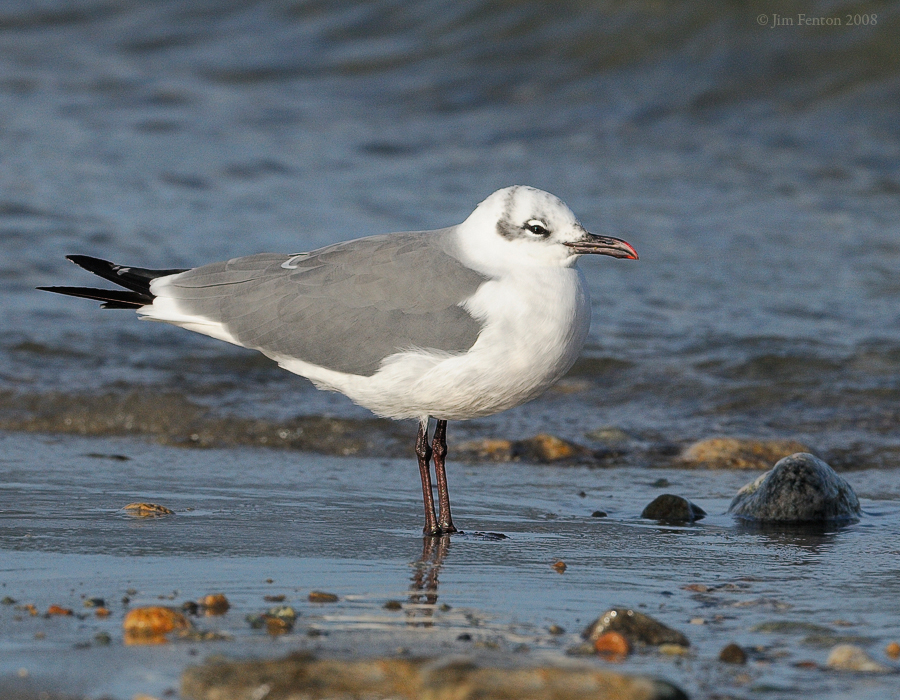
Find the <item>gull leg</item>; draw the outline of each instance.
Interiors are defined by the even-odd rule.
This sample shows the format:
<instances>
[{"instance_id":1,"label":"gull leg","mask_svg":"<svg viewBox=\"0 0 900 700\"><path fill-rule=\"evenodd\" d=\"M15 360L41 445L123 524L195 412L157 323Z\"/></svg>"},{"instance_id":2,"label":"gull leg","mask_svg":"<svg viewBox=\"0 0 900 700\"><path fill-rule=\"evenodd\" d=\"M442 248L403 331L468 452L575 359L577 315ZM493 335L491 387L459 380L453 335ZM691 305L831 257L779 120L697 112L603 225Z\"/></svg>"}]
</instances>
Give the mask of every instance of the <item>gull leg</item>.
<instances>
[{"instance_id":1,"label":"gull leg","mask_svg":"<svg viewBox=\"0 0 900 700\"><path fill-rule=\"evenodd\" d=\"M430 471L430 463L433 449L428 445L427 426L427 421L420 422L415 449L417 457L422 486L425 516L425 525L422 532L427 536L436 536L440 534L440 530L435 513Z\"/></svg>"},{"instance_id":2,"label":"gull leg","mask_svg":"<svg viewBox=\"0 0 900 700\"><path fill-rule=\"evenodd\" d=\"M451 515L449 493L445 469L445 458L447 453L446 434L447 420L437 420L432 447L435 469L435 475L438 491L439 510L438 515L438 524L441 534L446 534L458 532L453 524Z\"/></svg>"}]
</instances>

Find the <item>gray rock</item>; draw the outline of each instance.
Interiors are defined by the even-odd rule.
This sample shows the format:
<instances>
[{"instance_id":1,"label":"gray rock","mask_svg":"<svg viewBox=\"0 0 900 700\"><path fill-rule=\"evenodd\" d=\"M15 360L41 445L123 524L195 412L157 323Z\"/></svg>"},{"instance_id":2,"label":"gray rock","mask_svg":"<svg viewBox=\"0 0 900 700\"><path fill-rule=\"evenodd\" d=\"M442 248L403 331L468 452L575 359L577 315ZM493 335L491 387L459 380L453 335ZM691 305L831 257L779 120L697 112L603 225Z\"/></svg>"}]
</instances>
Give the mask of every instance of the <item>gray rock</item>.
<instances>
[{"instance_id":1,"label":"gray rock","mask_svg":"<svg viewBox=\"0 0 900 700\"><path fill-rule=\"evenodd\" d=\"M859 501L850 485L825 462L808 453L797 453L781 459L773 469L741 488L731 503L728 512L740 518L764 522L821 522L854 519L860 515Z\"/></svg>"},{"instance_id":2,"label":"gray rock","mask_svg":"<svg viewBox=\"0 0 900 700\"><path fill-rule=\"evenodd\" d=\"M673 523L692 522L703 518L707 514L704 510L683 497L670 494L664 494L659 496L646 506L642 512L641 517L654 520Z\"/></svg>"},{"instance_id":3,"label":"gray rock","mask_svg":"<svg viewBox=\"0 0 900 700\"><path fill-rule=\"evenodd\" d=\"M673 644L687 647L691 644L685 635L659 622L648 615L626 608L615 608L607 611L585 628L581 637L592 642L607 632L617 632L623 635L632 645L637 644L652 646L659 646L665 644Z\"/></svg>"}]
</instances>

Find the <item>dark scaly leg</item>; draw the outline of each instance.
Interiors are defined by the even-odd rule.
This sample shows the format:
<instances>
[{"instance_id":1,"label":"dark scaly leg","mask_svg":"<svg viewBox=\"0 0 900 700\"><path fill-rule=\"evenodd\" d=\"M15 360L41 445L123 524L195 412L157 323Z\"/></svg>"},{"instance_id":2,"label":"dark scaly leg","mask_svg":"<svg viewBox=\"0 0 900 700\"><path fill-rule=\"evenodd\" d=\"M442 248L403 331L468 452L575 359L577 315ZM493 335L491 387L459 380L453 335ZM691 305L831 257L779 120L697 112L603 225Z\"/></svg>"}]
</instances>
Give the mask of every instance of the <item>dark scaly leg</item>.
<instances>
[{"instance_id":1,"label":"dark scaly leg","mask_svg":"<svg viewBox=\"0 0 900 700\"><path fill-rule=\"evenodd\" d=\"M447 534L459 532L453 524L451 515L449 494L445 468L445 458L447 453L446 434L447 420L437 420L432 447L435 469L435 479L437 484L439 508L438 517L438 524L441 534Z\"/></svg>"},{"instance_id":2,"label":"dark scaly leg","mask_svg":"<svg viewBox=\"0 0 900 700\"><path fill-rule=\"evenodd\" d=\"M432 450L428 443L427 428L427 422L420 422L416 443L415 450L417 456L422 486L425 516L425 525L422 532L427 536L436 536L440 534L440 530L435 513L430 471L430 465Z\"/></svg>"}]
</instances>

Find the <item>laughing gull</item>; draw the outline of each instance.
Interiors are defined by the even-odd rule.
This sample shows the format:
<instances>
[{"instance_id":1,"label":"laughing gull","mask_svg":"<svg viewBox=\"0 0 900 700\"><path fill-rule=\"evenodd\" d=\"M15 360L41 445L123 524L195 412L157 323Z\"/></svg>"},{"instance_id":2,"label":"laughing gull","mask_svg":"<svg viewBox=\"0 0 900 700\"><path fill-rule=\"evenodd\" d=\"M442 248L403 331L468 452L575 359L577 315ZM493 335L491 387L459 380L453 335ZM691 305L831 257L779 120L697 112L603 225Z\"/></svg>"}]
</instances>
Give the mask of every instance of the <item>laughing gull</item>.
<instances>
[{"instance_id":1,"label":"laughing gull","mask_svg":"<svg viewBox=\"0 0 900 700\"><path fill-rule=\"evenodd\" d=\"M102 308L133 309L144 319L166 322L265 354L284 369L308 378L320 389L340 392L380 416L420 421L415 447L423 490L426 536L457 533L452 521L445 469L447 421L491 415L532 400L561 378L575 362L588 334L591 312L585 279L575 265L580 254L595 254L637 260L635 248L620 239L588 233L560 198L524 185L499 190L484 200L462 224L434 231L393 233L357 239L298 254L258 254L191 269L154 270L124 266L82 255L67 256L72 262L126 290L44 286L38 289L102 301ZM429 468L433 456L439 504L436 516ZM429 416L437 419L432 441L428 439Z\"/></svg>"}]
</instances>

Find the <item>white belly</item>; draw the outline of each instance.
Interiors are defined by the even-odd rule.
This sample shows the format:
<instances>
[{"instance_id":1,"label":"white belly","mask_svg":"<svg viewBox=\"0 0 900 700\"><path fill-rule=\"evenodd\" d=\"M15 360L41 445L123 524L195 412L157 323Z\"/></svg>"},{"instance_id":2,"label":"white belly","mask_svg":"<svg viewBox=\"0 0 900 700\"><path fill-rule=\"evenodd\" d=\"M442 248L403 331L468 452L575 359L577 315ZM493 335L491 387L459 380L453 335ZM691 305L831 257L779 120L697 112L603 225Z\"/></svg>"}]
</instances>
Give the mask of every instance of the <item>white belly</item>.
<instances>
[{"instance_id":1,"label":"white belly","mask_svg":"<svg viewBox=\"0 0 900 700\"><path fill-rule=\"evenodd\" d=\"M575 268L529 268L506 275L501 279L485 283L466 305L468 311L486 324L476 343L464 356L446 356L414 351L392 355L372 377L343 374L288 358L275 358L284 368L307 377L322 388L336 390L379 415L394 418L416 418L465 419L489 415L518 405L538 396L566 373L580 354L590 326L590 307L581 273Z\"/></svg>"}]
</instances>

